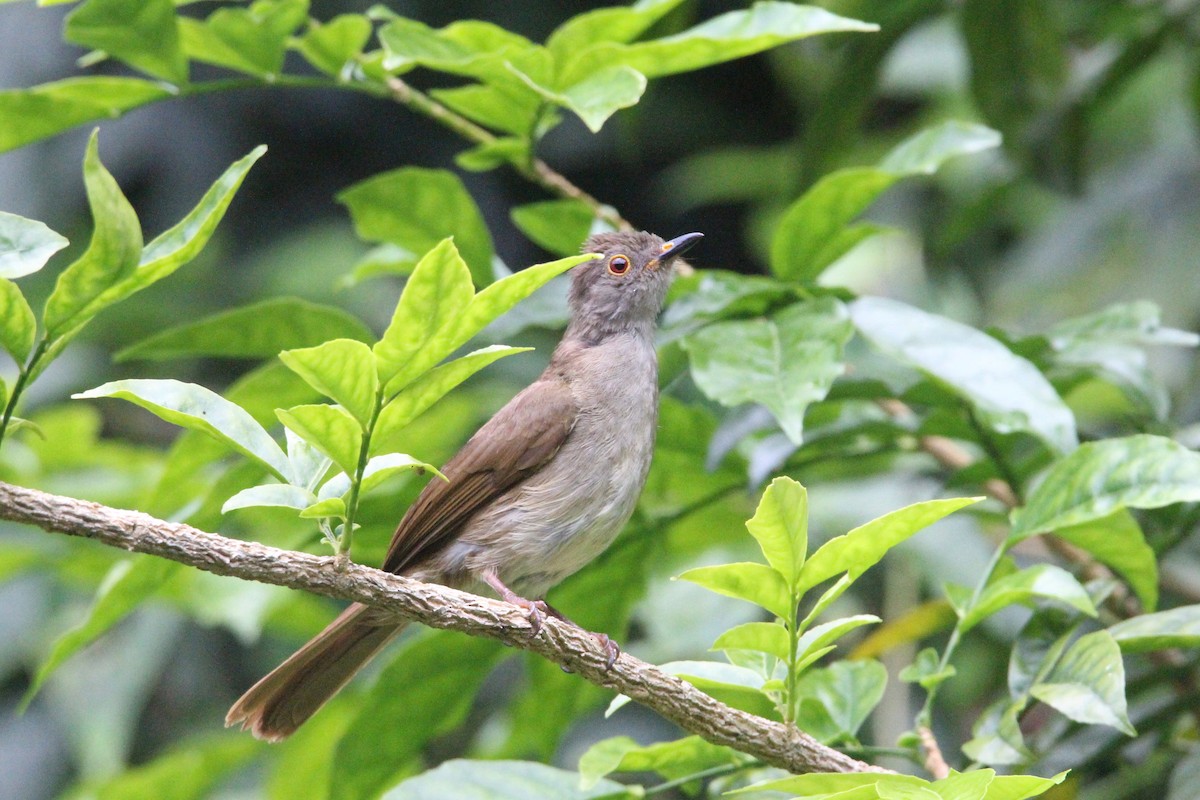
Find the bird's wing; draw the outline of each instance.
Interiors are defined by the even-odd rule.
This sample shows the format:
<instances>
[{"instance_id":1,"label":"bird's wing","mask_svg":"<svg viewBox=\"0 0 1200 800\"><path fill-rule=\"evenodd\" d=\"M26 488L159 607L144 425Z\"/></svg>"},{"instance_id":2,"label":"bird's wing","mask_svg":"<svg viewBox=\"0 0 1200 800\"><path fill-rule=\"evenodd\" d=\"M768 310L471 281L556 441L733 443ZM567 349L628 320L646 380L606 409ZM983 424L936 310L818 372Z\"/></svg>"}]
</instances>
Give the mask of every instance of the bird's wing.
<instances>
[{"instance_id":1,"label":"bird's wing","mask_svg":"<svg viewBox=\"0 0 1200 800\"><path fill-rule=\"evenodd\" d=\"M449 481L431 480L405 515L394 534L382 569L396 573L431 556L452 541L460 529L477 512L506 491L535 473L553 457L566 440L575 424L578 408L567 384L556 378L543 378L526 388L490 419L442 469Z\"/></svg>"}]
</instances>

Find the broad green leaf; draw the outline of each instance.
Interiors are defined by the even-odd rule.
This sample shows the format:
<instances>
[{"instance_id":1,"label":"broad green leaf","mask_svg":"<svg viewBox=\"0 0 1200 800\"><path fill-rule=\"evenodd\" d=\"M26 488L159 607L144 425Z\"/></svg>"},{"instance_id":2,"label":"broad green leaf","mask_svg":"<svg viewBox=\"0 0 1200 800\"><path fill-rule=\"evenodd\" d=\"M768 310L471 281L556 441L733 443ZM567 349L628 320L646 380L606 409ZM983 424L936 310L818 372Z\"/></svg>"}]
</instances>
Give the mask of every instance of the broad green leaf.
<instances>
[{"instance_id":1,"label":"broad green leaf","mask_svg":"<svg viewBox=\"0 0 1200 800\"><path fill-rule=\"evenodd\" d=\"M0 128L0 153L49 137L86 122L117 117L129 110L148 103L173 97L172 93L156 82L133 78L96 76L72 78L23 89L0 90L0 119L7 121Z\"/></svg>"},{"instance_id":2,"label":"broad green leaf","mask_svg":"<svg viewBox=\"0 0 1200 800\"><path fill-rule=\"evenodd\" d=\"M433 97L458 113L482 125L526 139L542 111L544 105L541 97L523 84L517 86L506 84L470 84L448 89L437 89L430 91Z\"/></svg>"},{"instance_id":3,"label":"broad green leaf","mask_svg":"<svg viewBox=\"0 0 1200 800\"><path fill-rule=\"evenodd\" d=\"M347 473L356 475L363 434L361 428L350 413L339 406L323 404L309 404L286 409L279 409L275 412L282 423L309 443L331 458L335 464Z\"/></svg>"},{"instance_id":4,"label":"broad green leaf","mask_svg":"<svg viewBox=\"0 0 1200 800\"><path fill-rule=\"evenodd\" d=\"M197 800L211 796L230 774L242 767L264 749L263 744L246 736L224 735L198 737L185 740L152 760L119 772L114 776L84 782L78 791L71 791L63 795L64 800Z\"/></svg>"},{"instance_id":5,"label":"broad green leaf","mask_svg":"<svg viewBox=\"0 0 1200 800\"><path fill-rule=\"evenodd\" d=\"M469 270L451 239L443 239L421 259L408 281L388 327L374 347L380 382L385 386L385 401L431 366L449 354L456 346L453 331L465 310L470 306L474 293Z\"/></svg>"},{"instance_id":6,"label":"broad green leaf","mask_svg":"<svg viewBox=\"0 0 1200 800\"><path fill-rule=\"evenodd\" d=\"M33 348L37 326L34 313L17 285L9 280L0 277L0 348L8 352L19 366L23 365Z\"/></svg>"},{"instance_id":7,"label":"broad green leaf","mask_svg":"<svg viewBox=\"0 0 1200 800\"><path fill-rule=\"evenodd\" d=\"M808 614L800 623L800 629L806 629L846 591L853 582L854 578L848 573L843 575L826 589L813 605Z\"/></svg>"},{"instance_id":8,"label":"broad green leaf","mask_svg":"<svg viewBox=\"0 0 1200 800\"><path fill-rule=\"evenodd\" d=\"M879 561L892 548L924 528L962 508L978 502L983 498L952 498L926 501L907 506L870 521L841 536L831 539L809 557L802 570L798 586L804 591L842 572L848 573L853 580Z\"/></svg>"},{"instance_id":9,"label":"broad green leaf","mask_svg":"<svg viewBox=\"0 0 1200 800\"><path fill-rule=\"evenodd\" d=\"M351 723L336 750L331 777L331 800L346 800L377 795L419 755L427 742L462 723L485 677L508 652L500 643L452 632L439 631L425 634L403 647L379 675L359 706L361 710ZM400 793L398 786L387 797L423 796ZM379 742L388 741L390 746L381 750Z\"/></svg>"},{"instance_id":10,"label":"broad green leaf","mask_svg":"<svg viewBox=\"0 0 1200 800\"><path fill-rule=\"evenodd\" d=\"M841 793L867 788L872 790L881 777L878 773L811 773L760 782L730 793L731 797L746 793L754 793L771 791L785 793L805 798L819 798L825 800L828 795L843 800ZM928 785L928 782L914 776L900 774L887 776L896 783L917 787ZM865 799L873 795L864 795ZM849 796L844 800L852 800Z\"/></svg>"},{"instance_id":11,"label":"broad green leaf","mask_svg":"<svg viewBox=\"0 0 1200 800\"><path fill-rule=\"evenodd\" d=\"M906 682L919 684L928 691L932 689L957 674L957 670L952 665L948 665L943 669L941 665L941 660L936 649L929 647L921 650L913 662L901 670L898 675L899 679Z\"/></svg>"},{"instance_id":12,"label":"broad green leaf","mask_svg":"<svg viewBox=\"0 0 1200 800\"><path fill-rule=\"evenodd\" d=\"M1077 722L1108 725L1134 737L1136 733L1127 716L1125 693L1125 674L1119 646L1108 631L1101 630L1083 636L1071 646L1043 682L1031 687L1030 694Z\"/></svg>"},{"instance_id":13,"label":"broad green leaf","mask_svg":"<svg viewBox=\"0 0 1200 800\"><path fill-rule=\"evenodd\" d=\"M312 493L301 487L284 484L267 484L252 487L242 490L230 498L222 505L221 512L225 514L235 510L253 507L284 507L302 510L313 504L316 500Z\"/></svg>"},{"instance_id":14,"label":"broad green leaf","mask_svg":"<svg viewBox=\"0 0 1200 800\"><path fill-rule=\"evenodd\" d=\"M879 778L876 787L879 800L942 800L937 792L929 788L921 786L912 786L900 781L894 781L886 775Z\"/></svg>"},{"instance_id":15,"label":"broad green leaf","mask_svg":"<svg viewBox=\"0 0 1200 800\"><path fill-rule=\"evenodd\" d=\"M153 76L178 84L186 84L188 77L187 61L182 52L174 2L170 0L87 0L66 16L63 36L67 41L99 50Z\"/></svg>"},{"instance_id":16,"label":"broad green leaf","mask_svg":"<svg viewBox=\"0 0 1200 800\"><path fill-rule=\"evenodd\" d=\"M1007 680L1010 697L1018 700L1027 697L1030 688L1057 663L1077 627L1082 615L1066 611L1059 607L1047 606L1037 610L1020 631L1010 653Z\"/></svg>"},{"instance_id":17,"label":"broad green leaf","mask_svg":"<svg viewBox=\"0 0 1200 800\"><path fill-rule=\"evenodd\" d=\"M1054 786L1061 784L1069 773L1065 771L1049 778L1024 775L997 775L990 784L983 800L1027 800L1041 795Z\"/></svg>"},{"instance_id":18,"label":"broad green leaf","mask_svg":"<svg viewBox=\"0 0 1200 800\"><path fill-rule=\"evenodd\" d=\"M143 244L142 234L136 214L114 179L100 161L98 153L98 136L95 130L89 140L84 161L84 180L94 225L93 235L86 251L60 274L53 291L46 303L43 320L49 336L56 337L75 325L99 296L131 274L137 267Z\"/></svg>"},{"instance_id":19,"label":"broad green leaf","mask_svg":"<svg viewBox=\"0 0 1200 800\"><path fill-rule=\"evenodd\" d=\"M395 439L407 425L450 391L476 372L499 359L522 352L527 352L530 348L519 348L494 345L476 351L434 368L418 378L399 393L384 406L377 419L370 446L371 453L386 452L400 445Z\"/></svg>"},{"instance_id":20,"label":"broad green leaf","mask_svg":"<svg viewBox=\"0 0 1200 800\"><path fill-rule=\"evenodd\" d=\"M790 643L787 630L782 624L763 622L749 622L737 626L722 633L713 644L711 650L747 650L766 653L785 661L789 658Z\"/></svg>"},{"instance_id":21,"label":"broad green leaf","mask_svg":"<svg viewBox=\"0 0 1200 800\"><path fill-rule=\"evenodd\" d=\"M257 0L245 8L219 8L203 21L181 18L179 22L184 51L189 58L268 78L281 72L289 36L307 20L308 0Z\"/></svg>"},{"instance_id":22,"label":"broad green leaf","mask_svg":"<svg viewBox=\"0 0 1200 800\"><path fill-rule=\"evenodd\" d=\"M585 253L531 266L514 273L481 290L474 298L454 331L456 347L462 345L492 322L554 278L578 265L591 261L599 256L595 254Z\"/></svg>"},{"instance_id":23,"label":"broad green leaf","mask_svg":"<svg viewBox=\"0 0 1200 800\"><path fill-rule=\"evenodd\" d=\"M509 212L513 223L532 241L555 255L566 256L579 252L581 246L591 231L594 220L594 213L588 205L580 201L567 199L537 202L515 207Z\"/></svg>"},{"instance_id":24,"label":"broad green leaf","mask_svg":"<svg viewBox=\"0 0 1200 800\"><path fill-rule=\"evenodd\" d=\"M814 627L804 633L799 640L797 650L797 661L802 661L818 650L822 650L835 642L850 631L859 627L880 622L880 618L870 614L861 614L834 620Z\"/></svg>"},{"instance_id":25,"label":"broad green leaf","mask_svg":"<svg viewBox=\"0 0 1200 800\"><path fill-rule=\"evenodd\" d=\"M92 605L85 619L57 638L49 654L39 667L23 699L26 706L54 671L75 653L101 636L157 591L164 583L182 570L181 565L159 558L141 556L136 558L119 561L108 571L98 589Z\"/></svg>"},{"instance_id":26,"label":"broad green leaf","mask_svg":"<svg viewBox=\"0 0 1200 800\"><path fill-rule=\"evenodd\" d=\"M1099 561L1114 569L1124 577L1148 611L1156 610L1158 599L1158 578L1157 559L1136 520L1128 510L1121 509L1101 518L1056 529L1054 535L1087 551Z\"/></svg>"},{"instance_id":27,"label":"broad green leaf","mask_svg":"<svg viewBox=\"0 0 1200 800\"><path fill-rule=\"evenodd\" d=\"M753 517L746 524L746 528L757 541L769 565L781 574L793 595L806 557L808 544L808 498L806 488L793 479L784 476L774 479L764 492Z\"/></svg>"},{"instance_id":28,"label":"broad green leaf","mask_svg":"<svg viewBox=\"0 0 1200 800\"><path fill-rule=\"evenodd\" d=\"M341 14L324 23L310 18L308 30L294 42L294 47L316 68L335 77L340 76L347 65L360 55L370 38L372 31L371 21L365 16L357 14Z\"/></svg>"},{"instance_id":29,"label":"broad green leaf","mask_svg":"<svg viewBox=\"0 0 1200 800\"><path fill-rule=\"evenodd\" d=\"M795 304L765 320L718 322L684 338L694 380L706 395L728 407L750 402L761 403L770 410L792 442L798 444L802 441L804 414L810 403L823 399L834 381L842 372L842 348L853 332L844 306L832 297Z\"/></svg>"},{"instance_id":30,"label":"broad green leaf","mask_svg":"<svg viewBox=\"0 0 1200 800\"><path fill-rule=\"evenodd\" d=\"M1200 502L1200 455L1167 438L1149 435L1136 435L1084 444L1072 454L1054 464L1042 481L1031 494L1025 507L1013 513L1014 524L1010 544L1036 534L1100 519L1124 508L1155 508L1181 502Z\"/></svg>"},{"instance_id":31,"label":"broad green leaf","mask_svg":"<svg viewBox=\"0 0 1200 800\"><path fill-rule=\"evenodd\" d=\"M1162 325L1160 307L1149 301L1141 300L1132 302L1113 304L1101 310L1059 322L1049 328L1045 334L1054 350L1065 351L1084 342L1117 344L1197 346L1200 342L1200 334L1169 328Z\"/></svg>"},{"instance_id":32,"label":"broad green leaf","mask_svg":"<svg viewBox=\"0 0 1200 800\"><path fill-rule=\"evenodd\" d=\"M811 281L860 241L879 230L873 226L846 227L881 194L896 182L908 176L934 173L944 162L952 157L997 147L1001 139L995 131L980 125L950 121L923 131L902 142L875 167L857 167L840 170L826 175L786 210L777 227L771 246L771 270L782 279L798 281Z\"/></svg>"},{"instance_id":33,"label":"broad green leaf","mask_svg":"<svg viewBox=\"0 0 1200 800\"><path fill-rule=\"evenodd\" d=\"M728 12L675 35L630 45L603 43L586 51L572 66L570 77L581 75L607 64L625 64L651 78L691 71L737 59L793 41L819 34L846 31L872 32L879 28L875 25L838 16L820 8L785 2L756 2L750 9Z\"/></svg>"},{"instance_id":34,"label":"broad green leaf","mask_svg":"<svg viewBox=\"0 0 1200 800\"><path fill-rule=\"evenodd\" d=\"M371 458L365 467L360 491L364 494L400 472L431 473L443 480L448 480L437 468L403 453L391 453ZM347 473L340 473L323 484L317 496L322 499L344 496L351 489L351 482Z\"/></svg>"},{"instance_id":35,"label":"broad green leaf","mask_svg":"<svg viewBox=\"0 0 1200 800\"><path fill-rule=\"evenodd\" d=\"M505 81L507 64L516 64L523 67L532 59L546 64L540 71L550 71L550 56L523 36L491 23L479 20L460 20L441 29L434 29L417 20L395 17L379 30L378 37L385 50L384 68L390 71L405 71L418 65L453 74L473 76L490 83Z\"/></svg>"},{"instance_id":36,"label":"broad green leaf","mask_svg":"<svg viewBox=\"0 0 1200 800\"><path fill-rule=\"evenodd\" d=\"M995 702L978 717L972 729L973 738L962 746L962 750L970 758L980 763L990 765L1011 765L1030 761L1034 757L1025 746L1018 721L1018 715L1025 707L1024 701L1014 703L1006 697Z\"/></svg>"},{"instance_id":37,"label":"broad green leaf","mask_svg":"<svg viewBox=\"0 0 1200 800\"><path fill-rule=\"evenodd\" d=\"M701 661L678 661L664 664L659 667L663 671L682 678L707 694L733 707L771 719L779 718L773 703L762 690L763 678L752 670L726 663Z\"/></svg>"},{"instance_id":38,"label":"broad green leaf","mask_svg":"<svg viewBox=\"0 0 1200 800\"><path fill-rule=\"evenodd\" d=\"M334 517L345 519L348 512L346 502L340 497L332 497L311 504L302 509L299 516L304 519Z\"/></svg>"},{"instance_id":39,"label":"broad green leaf","mask_svg":"<svg viewBox=\"0 0 1200 800\"><path fill-rule=\"evenodd\" d=\"M351 339L333 339L315 347L287 350L278 354L281 361L304 379L307 383L345 408L366 430L374 420L379 385L375 361L371 348L363 342Z\"/></svg>"},{"instance_id":40,"label":"broad green leaf","mask_svg":"<svg viewBox=\"0 0 1200 800\"><path fill-rule=\"evenodd\" d=\"M786 620L792 612L792 602L788 587L782 576L769 566L752 562L736 563L695 568L680 574L679 579L688 581L720 594L752 602Z\"/></svg>"},{"instance_id":41,"label":"broad green leaf","mask_svg":"<svg viewBox=\"0 0 1200 800\"><path fill-rule=\"evenodd\" d=\"M560 25L547 39L546 46L560 63L564 63L573 55L599 43L605 42L626 43L638 37L664 16L680 5L683 0L640 0L625 6L617 6L595 9L573 16Z\"/></svg>"},{"instance_id":42,"label":"broad green leaf","mask_svg":"<svg viewBox=\"0 0 1200 800\"><path fill-rule=\"evenodd\" d=\"M1030 604L1036 600L1051 600L1065 604L1093 617L1097 612L1087 592L1070 573L1057 566L1046 564L1038 564L1001 578L988 586L976 602L968 607L961 619L959 629L964 633L1000 609L1013 604Z\"/></svg>"},{"instance_id":43,"label":"broad green leaf","mask_svg":"<svg viewBox=\"0 0 1200 800\"><path fill-rule=\"evenodd\" d=\"M632 788L602 778L587 789L580 788L580 774L529 761L475 761L463 759L452 759L431 770L405 780L384 794L382 800L444 800L448 798L477 798L489 800L609 800L634 800L641 795Z\"/></svg>"},{"instance_id":44,"label":"broad green leaf","mask_svg":"<svg viewBox=\"0 0 1200 800\"><path fill-rule=\"evenodd\" d=\"M1060 454L1069 453L1078 446L1074 416L1047 380L1033 364L1015 354L997 340L967 325L886 298L866 297L850 303L850 314L857 329L879 349L933 377L971 404L983 422L999 433L1028 432L1038 437Z\"/></svg>"},{"instance_id":45,"label":"broad green leaf","mask_svg":"<svg viewBox=\"0 0 1200 800\"><path fill-rule=\"evenodd\" d=\"M279 297L262 301L219 313L160 332L118 352L114 358L118 361L137 359L161 360L197 356L232 358L272 358L285 349L315 346L331 339L352 339L365 342L373 341L374 335L360 320L342 309L291 297Z\"/></svg>"},{"instance_id":46,"label":"broad green leaf","mask_svg":"<svg viewBox=\"0 0 1200 800\"><path fill-rule=\"evenodd\" d=\"M572 111L580 118L591 131L598 132L615 111L635 105L644 93L647 83L646 76L627 65L614 65L596 71L560 91L550 89L522 75L527 85L545 99Z\"/></svg>"},{"instance_id":47,"label":"broad green leaf","mask_svg":"<svg viewBox=\"0 0 1200 800\"><path fill-rule=\"evenodd\" d=\"M887 673L882 664L873 660L837 661L829 667L811 670L802 675L796 687L796 700L811 699L820 703L844 736L853 737L874 708L882 698L887 682Z\"/></svg>"},{"instance_id":48,"label":"broad green leaf","mask_svg":"<svg viewBox=\"0 0 1200 800\"><path fill-rule=\"evenodd\" d=\"M727 316L753 315L761 317L775 302L795 298L794 289L773 279L713 269L698 270L694 275L677 277L671 286L668 305L662 317L662 327L673 335L676 331L689 332L703 324Z\"/></svg>"},{"instance_id":49,"label":"broad green leaf","mask_svg":"<svg viewBox=\"0 0 1200 800\"><path fill-rule=\"evenodd\" d=\"M68 245L68 240L52 230L43 223L6 212L0 211L0 278L14 279L36 272L42 268L52 255Z\"/></svg>"},{"instance_id":50,"label":"broad green leaf","mask_svg":"<svg viewBox=\"0 0 1200 800\"><path fill-rule=\"evenodd\" d=\"M982 769L962 773L952 770L949 776L935 782L932 788L938 800L983 800L996 777L995 771L990 769Z\"/></svg>"},{"instance_id":51,"label":"broad green leaf","mask_svg":"<svg viewBox=\"0 0 1200 800\"><path fill-rule=\"evenodd\" d=\"M110 382L89 391L72 395L75 400L108 397L125 399L148 410L170 423L206 433L261 464L282 480L290 481L290 464L285 454L267 432L241 407L198 385L171 380L130 379Z\"/></svg>"},{"instance_id":52,"label":"broad green leaf","mask_svg":"<svg viewBox=\"0 0 1200 800\"><path fill-rule=\"evenodd\" d=\"M1188 605L1157 613L1140 615L1117 623L1107 630L1123 651L1133 653L1172 648L1200 648L1200 605Z\"/></svg>"},{"instance_id":53,"label":"broad green leaf","mask_svg":"<svg viewBox=\"0 0 1200 800\"><path fill-rule=\"evenodd\" d=\"M627 736L618 736L595 743L579 759L580 786L585 790L595 786L601 778L614 772L656 772L670 781L723 765L735 765L748 759L731 748L709 743L697 736L643 746Z\"/></svg>"},{"instance_id":54,"label":"broad green leaf","mask_svg":"<svg viewBox=\"0 0 1200 800\"><path fill-rule=\"evenodd\" d=\"M349 210L356 232L366 241L391 243L414 253L427 253L448 237L453 237L454 244L469 267L469 274L477 286L485 286L492 281L493 246L490 234L475 202L458 177L446 170L405 167L368 178L341 192L336 198Z\"/></svg>"}]
</instances>

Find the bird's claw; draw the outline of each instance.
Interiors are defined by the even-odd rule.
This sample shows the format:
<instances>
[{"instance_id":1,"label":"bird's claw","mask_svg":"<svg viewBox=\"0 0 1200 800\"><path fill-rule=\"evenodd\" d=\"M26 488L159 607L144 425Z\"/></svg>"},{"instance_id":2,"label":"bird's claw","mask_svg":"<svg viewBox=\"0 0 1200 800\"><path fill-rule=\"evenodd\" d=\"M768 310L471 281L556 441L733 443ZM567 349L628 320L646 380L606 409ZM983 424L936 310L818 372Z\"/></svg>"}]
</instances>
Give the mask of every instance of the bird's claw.
<instances>
[{"instance_id":1,"label":"bird's claw","mask_svg":"<svg viewBox=\"0 0 1200 800\"><path fill-rule=\"evenodd\" d=\"M527 619L530 626L530 630L529 634L530 638L534 638L540 633L547 615L547 609L544 601L526 601L527 605L525 605Z\"/></svg>"},{"instance_id":2,"label":"bird's claw","mask_svg":"<svg viewBox=\"0 0 1200 800\"><path fill-rule=\"evenodd\" d=\"M622 652L619 645L606 634L602 633L591 633L605 653L605 668L606 672L611 670Z\"/></svg>"}]
</instances>

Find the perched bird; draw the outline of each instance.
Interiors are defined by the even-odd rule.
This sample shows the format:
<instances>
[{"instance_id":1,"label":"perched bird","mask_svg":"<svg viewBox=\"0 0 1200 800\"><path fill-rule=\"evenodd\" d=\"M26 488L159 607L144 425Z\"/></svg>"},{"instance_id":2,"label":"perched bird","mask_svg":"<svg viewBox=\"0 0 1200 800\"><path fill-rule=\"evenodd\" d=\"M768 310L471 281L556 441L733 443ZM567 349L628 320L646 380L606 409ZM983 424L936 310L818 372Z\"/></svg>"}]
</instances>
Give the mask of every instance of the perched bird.
<instances>
[{"instance_id":1,"label":"perched bird","mask_svg":"<svg viewBox=\"0 0 1200 800\"><path fill-rule=\"evenodd\" d=\"M631 515L647 476L655 439L658 391L654 330L678 255L703 237L693 232L667 241L645 231L594 234L583 249L603 256L575 267L569 294L570 322L545 371L483 425L442 470L449 482L431 481L408 510L394 534L382 570L474 592L489 587L504 600L526 609L535 636L546 613L560 616L541 599L545 592L595 558L610 544ZM248 690L227 713L226 725L240 724L259 738L278 742L294 732L405 626L405 621L355 602L301 649ZM610 665L620 652L605 635L595 634L608 651Z\"/></svg>"}]
</instances>

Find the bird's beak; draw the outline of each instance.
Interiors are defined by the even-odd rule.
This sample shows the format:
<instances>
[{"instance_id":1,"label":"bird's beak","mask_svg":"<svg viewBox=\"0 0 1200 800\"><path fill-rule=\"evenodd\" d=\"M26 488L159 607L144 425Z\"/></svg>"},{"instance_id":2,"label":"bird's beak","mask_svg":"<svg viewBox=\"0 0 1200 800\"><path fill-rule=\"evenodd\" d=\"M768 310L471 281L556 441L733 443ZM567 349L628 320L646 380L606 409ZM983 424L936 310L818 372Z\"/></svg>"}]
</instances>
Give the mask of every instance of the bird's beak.
<instances>
[{"instance_id":1,"label":"bird's beak","mask_svg":"<svg viewBox=\"0 0 1200 800\"><path fill-rule=\"evenodd\" d=\"M662 247L662 253L659 257L659 262L666 262L681 254L703 238L703 234L698 232L693 232L678 236L665 242Z\"/></svg>"}]
</instances>

